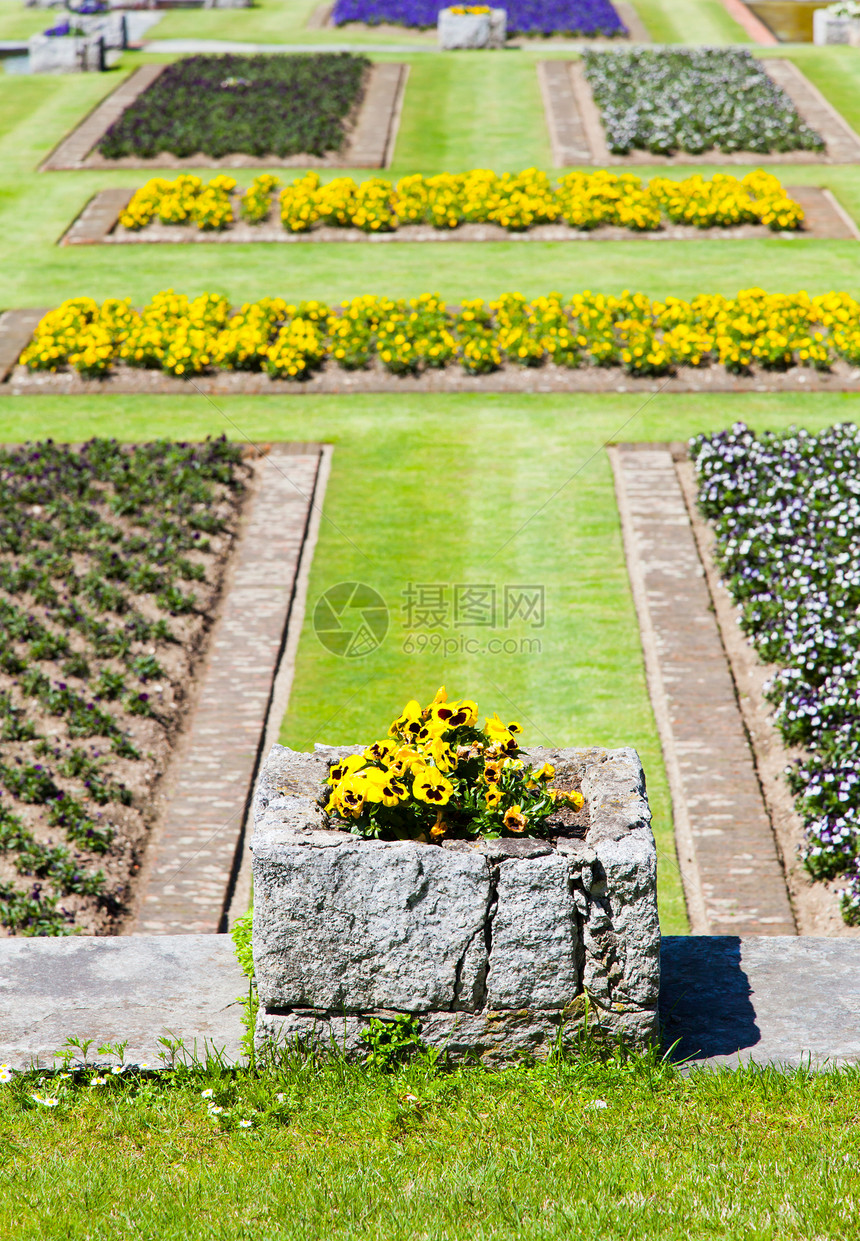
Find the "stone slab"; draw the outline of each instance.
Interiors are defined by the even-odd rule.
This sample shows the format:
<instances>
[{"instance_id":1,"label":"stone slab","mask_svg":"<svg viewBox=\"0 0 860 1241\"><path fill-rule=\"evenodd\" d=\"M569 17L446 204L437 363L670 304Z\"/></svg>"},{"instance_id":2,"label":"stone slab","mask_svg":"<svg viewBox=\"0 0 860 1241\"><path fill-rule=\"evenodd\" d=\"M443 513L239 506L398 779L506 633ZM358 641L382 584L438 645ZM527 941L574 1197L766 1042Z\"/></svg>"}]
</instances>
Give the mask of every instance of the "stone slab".
<instances>
[{"instance_id":1,"label":"stone slab","mask_svg":"<svg viewBox=\"0 0 860 1241\"><path fill-rule=\"evenodd\" d=\"M90 1058L103 1043L129 1040L125 1061L161 1066L159 1038L181 1039L202 1057L207 1048L222 1051L230 1062L238 1061L244 1028L238 999L247 994L248 983L237 962L229 935L190 935L186 936L139 936L114 938L0 939L0 1060L22 1070L33 1063L51 1066L54 1055L69 1037L95 1039ZM101 1061L115 1061L116 1057L100 1056Z\"/></svg>"},{"instance_id":2,"label":"stone slab","mask_svg":"<svg viewBox=\"0 0 860 1241\"><path fill-rule=\"evenodd\" d=\"M660 1002L666 1044L676 1043L674 1059L688 1058L690 1065L735 1066L740 1064L817 1065L860 1062L860 942L822 937L714 937L664 937L662 952L662 984Z\"/></svg>"},{"instance_id":3,"label":"stone slab","mask_svg":"<svg viewBox=\"0 0 860 1241\"><path fill-rule=\"evenodd\" d=\"M243 1030L237 997L245 995L248 983L237 964L229 936L188 935L109 938L0 939L0 1060L22 1070L34 1062L48 1066L68 1036L95 1039L96 1045L129 1039L126 1060L159 1064L159 1037L180 1038L203 1053L205 1045L224 1050L227 1060L238 1061ZM780 938L716 936L663 938L660 1003L667 1045L676 1043L672 1056L693 1066L730 1068L745 1063L788 1065L860 1062L860 945L850 941L811 937ZM483 1036L489 1047L507 1044L535 1050L535 1025L513 1018L484 1022ZM475 1013L441 1014L427 1036L447 1039L456 1053L463 1032L473 1040ZM543 1014L546 1030L558 1030L559 1013Z\"/></svg>"},{"instance_id":4,"label":"stone slab","mask_svg":"<svg viewBox=\"0 0 860 1241\"><path fill-rule=\"evenodd\" d=\"M691 927L697 932L785 936L797 933L785 880L698 551L671 451L666 447L617 445L610 450L632 590L638 616L648 683L672 793L677 847Z\"/></svg>"}]
</instances>

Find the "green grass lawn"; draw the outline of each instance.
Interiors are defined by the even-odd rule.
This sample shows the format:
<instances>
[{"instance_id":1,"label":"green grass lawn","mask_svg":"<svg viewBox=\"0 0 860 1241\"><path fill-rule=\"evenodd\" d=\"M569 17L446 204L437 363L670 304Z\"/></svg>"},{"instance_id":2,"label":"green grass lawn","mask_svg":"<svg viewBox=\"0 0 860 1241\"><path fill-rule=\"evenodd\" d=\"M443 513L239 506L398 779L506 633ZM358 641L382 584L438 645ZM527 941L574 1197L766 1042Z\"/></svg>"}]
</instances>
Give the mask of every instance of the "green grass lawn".
<instances>
[{"instance_id":1,"label":"green grass lawn","mask_svg":"<svg viewBox=\"0 0 860 1241\"><path fill-rule=\"evenodd\" d=\"M634 5L644 23L652 41L656 43L720 45L750 43L750 38L742 27L730 17L721 0L633 0Z\"/></svg>"},{"instance_id":2,"label":"green grass lawn","mask_svg":"<svg viewBox=\"0 0 860 1241\"><path fill-rule=\"evenodd\" d=\"M655 296L715 290L728 293L753 285L784 291L854 287L859 268L856 243L774 238L733 243L640 241L620 242L449 244L441 246L398 244L389 247L300 245L293 247L210 245L58 248L57 240L94 192L109 185L141 185L147 173L136 171L39 174L34 167L62 137L121 77L116 73L72 77L0 77L0 306L47 305L83 293L97 297L130 295L137 303L167 286L195 293L208 288L241 300L275 292L334 300L369 291L403 296L434 289L451 299L517 289L526 294L587 288L614 291L633 286ZM550 158L535 70L536 53L514 51L495 57L467 53L410 57L411 71L392 177L418 170L428 173L482 166L505 170L532 165L549 167ZM859 126L860 102L851 85L860 62L859 49L827 48L798 52L820 84ZM860 219L860 168L788 166L774 169L787 184L825 184ZM130 56L126 67L140 62L140 56Z\"/></svg>"},{"instance_id":3,"label":"green grass lawn","mask_svg":"<svg viewBox=\"0 0 860 1241\"><path fill-rule=\"evenodd\" d=\"M91 1087L88 1072L77 1082L24 1082L0 1086L0 1231L11 1241L90 1241L156 1238L160 1241L347 1238L351 1241L483 1241L498 1238L736 1239L799 1241L856 1237L860 1202L860 1158L856 1142L860 1081L856 1068L821 1073L757 1071L682 1074L647 1057L627 1063L584 1060L489 1073L473 1067L445 1075L419 1062L387 1075L350 1066L289 1065L261 1076L191 1071L163 1084L134 1076ZM252 1118L251 1128L226 1127L208 1112L205 1089L228 1116ZM31 1091L61 1098L50 1110L32 1102Z\"/></svg>"}]
</instances>

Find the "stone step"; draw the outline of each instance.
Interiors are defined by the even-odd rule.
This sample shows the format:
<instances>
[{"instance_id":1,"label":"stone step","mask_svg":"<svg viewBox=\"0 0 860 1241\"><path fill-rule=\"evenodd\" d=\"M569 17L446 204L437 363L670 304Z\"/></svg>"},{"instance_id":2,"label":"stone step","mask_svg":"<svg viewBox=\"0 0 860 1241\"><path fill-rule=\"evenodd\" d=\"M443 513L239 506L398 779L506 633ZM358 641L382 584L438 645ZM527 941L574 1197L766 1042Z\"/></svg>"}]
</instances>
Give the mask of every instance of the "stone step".
<instances>
[{"instance_id":1,"label":"stone step","mask_svg":"<svg viewBox=\"0 0 860 1241\"><path fill-rule=\"evenodd\" d=\"M202 1056L207 1048L220 1051L231 1064L240 1058L243 1029L239 999L247 994L247 981L236 961L229 935L165 935L112 938L0 939L0 1060L22 1070L34 1062L49 1066L67 1037L94 1038L93 1053L106 1042L127 1041L126 1061L160 1066L161 1038L180 1039ZM860 1061L860 945L857 941L811 937L663 937L660 1006L667 1046L673 1045L672 1057L694 1066L731 1067L743 1063L819 1066Z\"/></svg>"}]
</instances>

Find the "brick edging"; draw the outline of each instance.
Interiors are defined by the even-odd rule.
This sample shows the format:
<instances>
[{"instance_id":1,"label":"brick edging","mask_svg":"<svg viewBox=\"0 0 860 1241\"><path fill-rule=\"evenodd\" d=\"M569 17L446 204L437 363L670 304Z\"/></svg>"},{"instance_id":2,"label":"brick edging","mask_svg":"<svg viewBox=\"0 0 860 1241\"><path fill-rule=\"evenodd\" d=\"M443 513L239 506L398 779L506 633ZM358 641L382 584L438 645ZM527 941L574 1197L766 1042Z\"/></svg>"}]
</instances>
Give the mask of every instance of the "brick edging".
<instances>
[{"instance_id":1,"label":"brick edging","mask_svg":"<svg viewBox=\"0 0 860 1241\"><path fill-rule=\"evenodd\" d=\"M237 872L245 819L261 754L276 677L289 629L296 619L293 609L297 575L317 486L321 449L320 444L272 445L258 464L258 486L244 519L204 661L195 679L195 699L184 734L176 747L165 783L166 809L148 842L129 930L131 934L213 934L223 930Z\"/></svg>"},{"instance_id":2,"label":"brick edging","mask_svg":"<svg viewBox=\"0 0 860 1241\"><path fill-rule=\"evenodd\" d=\"M754 758L737 701L736 691L671 450L659 445L641 445L632 451L622 444L609 448L633 597L639 621L646 674L672 796L678 856L693 934L796 935L797 929L770 819L763 799Z\"/></svg>"},{"instance_id":3,"label":"brick edging","mask_svg":"<svg viewBox=\"0 0 860 1241\"><path fill-rule=\"evenodd\" d=\"M168 68L166 63L142 65L122 82L104 99L57 145L40 166L40 171L75 170L90 166L90 153L107 130L137 98L145 90Z\"/></svg>"},{"instance_id":4,"label":"brick edging","mask_svg":"<svg viewBox=\"0 0 860 1241\"><path fill-rule=\"evenodd\" d=\"M769 28L740 0L722 0L723 6L734 21L758 44L764 46L770 46L777 45L779 41Z\"/></svg>"}]
</instances>

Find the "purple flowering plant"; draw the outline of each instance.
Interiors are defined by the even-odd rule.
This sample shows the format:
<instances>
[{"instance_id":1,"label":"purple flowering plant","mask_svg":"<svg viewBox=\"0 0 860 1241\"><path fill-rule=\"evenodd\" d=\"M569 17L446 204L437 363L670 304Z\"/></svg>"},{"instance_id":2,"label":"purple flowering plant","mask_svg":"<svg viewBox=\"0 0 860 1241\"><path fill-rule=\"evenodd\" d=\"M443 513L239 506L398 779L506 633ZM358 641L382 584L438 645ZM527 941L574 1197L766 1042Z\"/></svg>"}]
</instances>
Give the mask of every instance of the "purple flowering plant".
<instances>
[{"instance_id":1,"label":"purple flowering plant","mask_svg":"<svg viewBox=\"0 0 860 1241\"><path fill-rule=\"evenodd\" d=\"M346 119L362 93L364 78L371 65L366 57L343 53L312 54L200 55L185 57L171 64L119 117L100 140L98 150L108 160L131 156L150 159L163 151L184 158L201 152L216 159L235 153L283 158L301 154L321 156L344 145Z\"/></svg>"},{"instance_id":2,"label":"purple flowering plant","mask_svg":"<svg viewBox=\"0 0 860 1241\"><path fill-rule=\"evenodd\" d=\"M500 6L507 10L507 34L542 35L562 34L586 36L623 37L628 33L610 0L510 0ZM333 23L338 26L351 22L359 22L370 25L393 24L424 29L435 28L440 10L448 6L439 0L336 0L332 16Z\"/></svg>"},{"instance_id":3,"label":"purple flowering plant","mask_svg":"<svg viewBox=\"0 0 860 1241\"><path fill-rule=\"evenodd\" d=\"M846 923L860 924L860 517L860 427L846 422L815 434L798 428L758 436L739 422L727 431L695 437L690 444L699 479L698 503L716 533L716 557L724 580L740 611L739 624L764 662L779 666L764 692L774 708L774 721L787 747L799 747L800 756L788 769L787 778L807 834L802 856L807 870L816 879L842 878L841 907Z\"/></svg>"}]
</instances>

